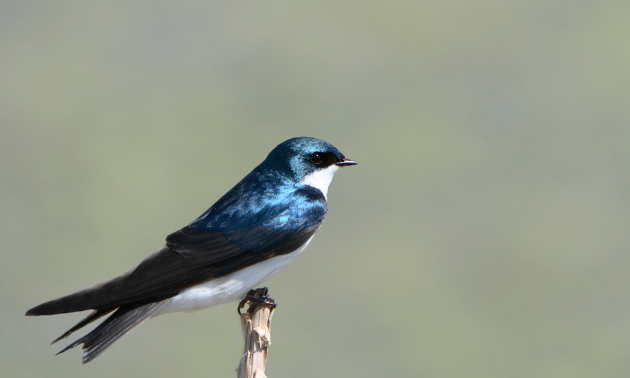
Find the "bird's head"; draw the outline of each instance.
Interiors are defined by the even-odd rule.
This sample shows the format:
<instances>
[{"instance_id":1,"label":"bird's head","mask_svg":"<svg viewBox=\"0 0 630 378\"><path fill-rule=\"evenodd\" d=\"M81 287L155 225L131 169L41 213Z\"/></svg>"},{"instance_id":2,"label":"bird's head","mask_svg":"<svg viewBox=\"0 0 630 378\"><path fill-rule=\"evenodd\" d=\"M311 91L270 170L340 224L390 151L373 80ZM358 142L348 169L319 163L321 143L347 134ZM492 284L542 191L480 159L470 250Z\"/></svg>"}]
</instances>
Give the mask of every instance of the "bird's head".
<instances>
[{"instance_id":1,"label":"bird's head","mask_svg":"<svg viewBox=\"0 0 630 378\"><path fill-rule=\"evenodd\" d=\"M283 142L271 151L265 161L264 164L283 173L293 181L299 183L317 188L326 196L328 187L334 175L340 167L348 166L357 164L356 162L348 159L336 148L332 145L322 140L308 137L297 137Z\"/></svg>"}]
</instances>

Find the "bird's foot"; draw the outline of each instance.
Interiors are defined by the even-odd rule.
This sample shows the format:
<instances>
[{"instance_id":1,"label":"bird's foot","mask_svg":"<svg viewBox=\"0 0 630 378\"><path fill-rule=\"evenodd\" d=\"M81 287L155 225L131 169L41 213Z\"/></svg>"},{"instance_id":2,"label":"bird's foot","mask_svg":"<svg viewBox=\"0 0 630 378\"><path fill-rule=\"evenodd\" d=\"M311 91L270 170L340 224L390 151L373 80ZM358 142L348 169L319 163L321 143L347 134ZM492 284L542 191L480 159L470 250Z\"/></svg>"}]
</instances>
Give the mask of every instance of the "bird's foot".
<instances>
[{"instance_id":1,"label":"bird's foot","mask_svg":"<svg viewBox=\"0 0 630 378\"><path fill-rule=\"evenodd\" d=\"M264 288L251 289L244 298L239 304L237 310L238 314L241 315L241 311L248 302L250 302L250 309L252 304L256 303L261 305L268 306L274 310L277 306L274 300L268 294L268 287L262 287Z\"/></svg>"}]
</instances>

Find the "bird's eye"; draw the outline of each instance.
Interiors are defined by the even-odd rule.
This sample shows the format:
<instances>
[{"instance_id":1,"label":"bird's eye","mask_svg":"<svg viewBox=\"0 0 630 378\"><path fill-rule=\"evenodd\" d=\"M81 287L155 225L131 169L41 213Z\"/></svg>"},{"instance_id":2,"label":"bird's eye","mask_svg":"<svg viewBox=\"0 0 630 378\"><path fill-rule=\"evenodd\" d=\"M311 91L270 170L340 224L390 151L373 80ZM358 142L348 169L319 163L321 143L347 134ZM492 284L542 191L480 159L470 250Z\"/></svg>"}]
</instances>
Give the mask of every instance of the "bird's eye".
<instances>
[{"instance_id":1,"label":"bird's eye","mask_svg":"<svg viewBox=\"0 0 630 378\"><path fill-rule=\"evenodd\" d=\"M321 164L322 160L322 158L319 153L314 153L311 157L310 159L312 163L317 164Z\"/></svg>"}]
</instances>

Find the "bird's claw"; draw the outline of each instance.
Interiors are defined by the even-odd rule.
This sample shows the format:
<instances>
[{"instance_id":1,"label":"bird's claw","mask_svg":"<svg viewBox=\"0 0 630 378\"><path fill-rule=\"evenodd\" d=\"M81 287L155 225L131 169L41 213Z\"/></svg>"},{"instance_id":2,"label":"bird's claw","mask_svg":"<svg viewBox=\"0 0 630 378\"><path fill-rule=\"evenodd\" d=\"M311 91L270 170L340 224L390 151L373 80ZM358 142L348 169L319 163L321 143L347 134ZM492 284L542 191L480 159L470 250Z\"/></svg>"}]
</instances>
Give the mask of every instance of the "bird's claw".
<instances>
[{"instance_id":1,"label":"bird's claw","mask_svg":"<svg viewBox=\"0 0 630 378\"><path fill-rule=\"evenodd\" d=\"M278 306L273 299L268 294L268 287L262 287L264 288L251 289L244 298L240 302L237 308L238 315L242 315L241 311L248 302L252 302L257 303L261 305L268 306L273 309L274 309Z\"/></svg>"}]
</instances>

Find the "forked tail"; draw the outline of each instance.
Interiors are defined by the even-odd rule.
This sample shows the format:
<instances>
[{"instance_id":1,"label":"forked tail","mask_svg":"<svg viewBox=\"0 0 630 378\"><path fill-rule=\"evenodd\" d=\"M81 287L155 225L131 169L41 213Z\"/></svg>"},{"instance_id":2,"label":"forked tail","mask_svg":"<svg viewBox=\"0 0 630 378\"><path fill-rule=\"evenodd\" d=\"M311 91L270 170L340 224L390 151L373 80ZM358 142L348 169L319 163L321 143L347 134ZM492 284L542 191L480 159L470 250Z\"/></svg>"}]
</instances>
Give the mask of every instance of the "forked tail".
<instances>
[{"instance_id":1,"label":"forked tail","mask_svg":"<svg viewBox=\"0 0 630 378\"><path fill-rule=\"evenodd\" d=\"M117 309L114 313L88 334L82 337L56 354L62 353L81 344L84 351L83 358L83 364L88 363L105 351L108 347L155 315L166 305L171 301L171 297L161 301L140 305L125 305ZM96 310L91 314L57 339L53 343L66 337L76 330L105 315L114 309L107 310Z\"/></svg>"}]
</instances>

